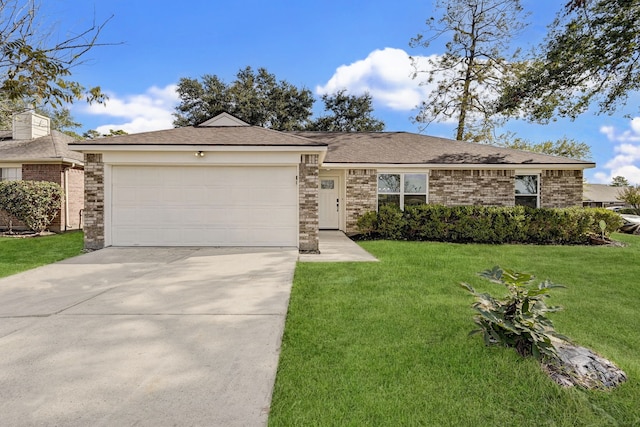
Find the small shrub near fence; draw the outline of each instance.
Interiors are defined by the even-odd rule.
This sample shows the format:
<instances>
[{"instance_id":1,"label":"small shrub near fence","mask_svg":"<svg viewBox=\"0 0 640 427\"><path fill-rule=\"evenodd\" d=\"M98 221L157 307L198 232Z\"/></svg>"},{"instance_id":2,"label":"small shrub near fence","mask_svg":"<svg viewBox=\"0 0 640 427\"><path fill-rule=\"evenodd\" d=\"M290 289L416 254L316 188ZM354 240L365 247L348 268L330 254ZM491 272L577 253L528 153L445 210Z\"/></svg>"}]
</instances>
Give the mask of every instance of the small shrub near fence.
<instances>
[{"instance_id":1,"label":"small shrub near fence","mask_svg":"<svg viewBox=\"0 0 640 427\"><path fill-rule=\"evenodd\" d=\"M489 243L582 244L588 243L592 235L601 235L599 224L600 220L606 221L605 233L609 234L619 229L623 222L619 215L609 210L596 208L537 209L519 206L510 207L462 206L424 205L407 206L404 212L395 206L385 205L380 208L378 212L368 212L358 220L358 228L363 237L397 240L417 240L468 243Z\"/></svg>"}]
</instances>

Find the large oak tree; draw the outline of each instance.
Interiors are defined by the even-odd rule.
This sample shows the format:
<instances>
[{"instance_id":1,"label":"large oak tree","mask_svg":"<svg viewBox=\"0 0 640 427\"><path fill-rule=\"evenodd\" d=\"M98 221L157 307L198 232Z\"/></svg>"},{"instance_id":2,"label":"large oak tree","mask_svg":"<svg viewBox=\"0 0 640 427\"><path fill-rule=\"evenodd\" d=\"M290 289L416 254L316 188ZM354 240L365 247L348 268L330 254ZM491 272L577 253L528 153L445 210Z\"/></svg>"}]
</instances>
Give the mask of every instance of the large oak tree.
<instances>
[{"instance_id":1,"label":"large oak tree","mask_svg":"<svg viewBox=\"0 0 640 427\"><path fill-rule=\"evenodd\" d=\"M373 110L371 94L367 93L360 96L356 95L349 95L345 89L342 89L333 94L326 94L322 96L322 100L325 106L325 110L330 113L313 120L306 128L311 131L350 132L370 132L383 131L385 127L385 123L372 116Z\"/></svg>"},{"instance_id":2,"label":"large oak tree","mask_svg":"<svg viewBox=\"0 0 640 427\"><path fill-rule=\"evenodd\" d=\"M237 73L236 80L228 84L215 75L204 75L201 79L185 78L180 79L177 90L181 101L176 108L174 126L179 127L197 125L223 112L227 112L252 125L285 131L304 129L309 121L314 101L311 91L304 88L300 89L284 80L278 81L275 76L262 67L255 71L250 67L246 67Z\"/></svg>"}]
</instances>

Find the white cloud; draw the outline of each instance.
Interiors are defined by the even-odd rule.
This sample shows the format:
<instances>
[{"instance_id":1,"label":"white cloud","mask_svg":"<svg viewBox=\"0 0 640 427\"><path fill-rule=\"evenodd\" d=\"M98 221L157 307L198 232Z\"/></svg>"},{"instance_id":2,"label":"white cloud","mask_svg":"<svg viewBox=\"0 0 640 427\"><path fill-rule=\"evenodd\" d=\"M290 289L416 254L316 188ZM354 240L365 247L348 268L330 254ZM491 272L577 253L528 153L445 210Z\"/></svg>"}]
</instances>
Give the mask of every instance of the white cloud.
<instances>
[{"instance_id":1,"label":"white cloud","mask_svg":"<svg viewBox=\"0 0 640 427\"><path fill-rule=\"evenodd\" d=\"M608 140L617 144L614 148L615 156L606 162L603 168L608 171L601 171L593 174L597 182L606 184L610 183L613 177L619 176L623 176L632 184L640 184L640 144L633 143L640 143L640 117L635 117L630 122L628 131L619 132L614 126L602 126L599 131L607 136Z\"/></svg>"},{"instance_id":2,"label":"white cloud","mask_svg":"<svg viewBox=\"0 0 640 427\"><path fill-rule=\"evenodd\" d=\"M411 78L415 71L408 54L403 49L385 48L385 49L372 51L366 58L347 65L340 66L325 85L316 87L316 93L321 95L334 93L342 89L354 94L369 92L375 102L393 110L409 111L417 107L431 89L426 86L420 85L420 78L415 79ZM413 57L421 64L427 64L427 57ZM426 68L420 65L420 69Z\"/></svg>"},{"instance_id":3,"label":"white cloud","mask_svg":"<svg viewBox=\"0 0 640 427\"><path fill-rule=\"evenodd\" d=\"M121 129L129 133L137 133L156 130L172 128L173 118L172 114L179 100L175 83L162 88L154 86L150 88L143 94L129 95L123 97L109 92L109 100L103 105L94 104L86 107L83 112L90 115L111 117L113 122L99 126L95 129L101 133L107 133L112 129Z\"/></svg>"}]
</instances>

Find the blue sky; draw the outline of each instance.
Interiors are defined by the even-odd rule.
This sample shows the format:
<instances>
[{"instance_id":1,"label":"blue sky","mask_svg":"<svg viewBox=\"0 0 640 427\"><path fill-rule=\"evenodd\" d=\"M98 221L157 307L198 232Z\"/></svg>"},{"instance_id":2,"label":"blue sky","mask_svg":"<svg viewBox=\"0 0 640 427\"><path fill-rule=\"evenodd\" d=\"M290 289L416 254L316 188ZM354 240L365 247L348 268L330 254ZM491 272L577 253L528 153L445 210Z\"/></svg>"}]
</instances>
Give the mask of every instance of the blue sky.
<instances>
[{"instance_id":1,"label":"blue sky","mask_svg":"<svg viewBox=\"0 0 640 427\"><path fill-rule=\"evenodd\" d=\"M424 95L425 88L410 78L411 68L408 56L429 56L443 53L442 44L433 44L428 51L408 47L409 39L425 29L425 20L433 14L433 2L428 0L314 0L302 1L288 0L228 2L193 0L184 1L146 0L45 0L40 10L62 35L76 33L90 26L94 19L99 23L113 15L102 33L101 42L122 43L96 48L89 53L86 62L73 70L73 77L86 86L99 85L111 98L105 105L74 104L71 108L73 117L83 125L81 131L96 129L107 133L109 129L123 129L131 133L172 127L172 114L178 102L174 87L181 77L198 78L204 74L214 74L229 82L233 81L238 70L248 65L254 68L264 67L278 78L312 90L316 96L343 88L357 95L367 90L373 97L376 117L385 121L387 130L417 132L419 127L411 122L417 104ZM575 121L562 120L546 125L535 125L511 120L506 127L521 137L536 142L567 137L590 144L597 168L586 171L588 182L609 183L612 176L623 175L633 183L640 183L640 94L632 94L626 107L612 116L586 113ZM528 28L513 42L525 49L533 48L546 35L546 28L564 2L556 0L523 0L523 5L530 14ZM423 133L453 138L454 126L450 124L433 124ZM316 109L319 113L323 103L316 101Z\"/></svg>"}]
</instances>

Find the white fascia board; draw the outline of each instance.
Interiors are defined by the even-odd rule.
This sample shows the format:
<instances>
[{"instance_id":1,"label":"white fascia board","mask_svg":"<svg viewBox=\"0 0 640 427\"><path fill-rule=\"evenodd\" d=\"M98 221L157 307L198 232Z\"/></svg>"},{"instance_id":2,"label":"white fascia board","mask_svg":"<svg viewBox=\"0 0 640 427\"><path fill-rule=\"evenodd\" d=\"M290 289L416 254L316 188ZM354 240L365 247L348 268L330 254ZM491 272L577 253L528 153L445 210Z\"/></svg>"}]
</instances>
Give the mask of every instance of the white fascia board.
<instances>
[{"instance_id":1,"label":"white fascia board","mask_svg":"<svg viewBox=\"0 0 640 427\"><path fill-rule=\"evenodd\" d=\"M265 146L261 145L257 146L224 146L218 145L214 146L208 145L116 145L112 144L106 145L86 144L80 145L71 145L70 148L74 151L86 153L99 153L116 151L121 152L174 152L187 151L194 152L198 151L209 152L292 152L304 154L319 154L327 152L327 146Z\"/></svg>"},{"instance_id":2,"label":"white fascia board","mask_svg":"<svg viewBox=\"0 0 640 427\"><path fill-rule=\"evenodd\" d=\"M409 169L413 170L422 169L442 169L449 170L453 169L470 170L566 170L581 170L595 167L595 163L572 164L396 164L380 163L376 164L370 163L325 163L320 166L326 169L383 169L388 170Z\"/></svg>"},{"instance_id":3,"label":"white fascia board","mask_svg":"<svg viewBox=\"0 0 640 427\"><path fill-rule=\"evenodd\" d=\"M165 165L204 166L227 165L240 165L291 166L300 164L300 154L296 152L215 152L199 150L191 151L169 152L134 152L112 151L102 153L102 160L104 164L115 165Z\"/></svg>"},{"instance_id":4,"label":"white fascia board","mask_svg":"<svg viewBox=\"0 0 640 427\"><path fill-rule=\"evenodd\" d=\"M58 158L54 159L50 158L30 158L26 159L17 159L9 161L5 160L1 165L8 165L0 167L17 167L24 164L70 164L74 166L84 166L84 161L80 160L65 158Z\"/></svg>"}]
</instances>

